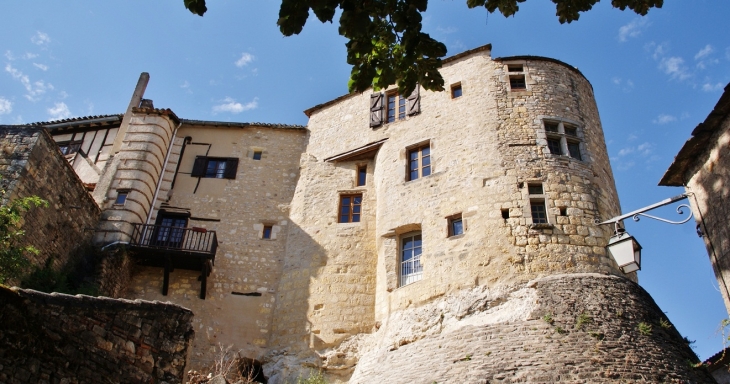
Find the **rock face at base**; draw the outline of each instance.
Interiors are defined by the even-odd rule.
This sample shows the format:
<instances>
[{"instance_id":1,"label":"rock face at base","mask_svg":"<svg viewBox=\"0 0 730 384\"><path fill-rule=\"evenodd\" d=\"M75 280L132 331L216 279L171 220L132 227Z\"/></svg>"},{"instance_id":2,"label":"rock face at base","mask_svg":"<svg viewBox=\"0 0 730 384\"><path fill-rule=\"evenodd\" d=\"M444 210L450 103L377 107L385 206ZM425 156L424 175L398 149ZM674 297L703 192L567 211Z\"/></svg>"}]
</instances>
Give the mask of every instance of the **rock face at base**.
<instances>
[{"instance_id":1,"label":"rock face at base","mask_svg":"<svg viewBox=\"0 0 730 384\"><path fill-rule=\"evenodd\" d=\"M518 383L648 382L659 383L672 382L715 383L707 371L692 366L699 361L686 342L674 328L646 291L630 280L620 277L586 273L545 277L510 289L490 290L480 287L435 300L422 306L393 313L375 333L354 339L356 347L349 346L358 356L340 355L340 361L360 357L348 383Z\"/></svg>"}]
</instances>

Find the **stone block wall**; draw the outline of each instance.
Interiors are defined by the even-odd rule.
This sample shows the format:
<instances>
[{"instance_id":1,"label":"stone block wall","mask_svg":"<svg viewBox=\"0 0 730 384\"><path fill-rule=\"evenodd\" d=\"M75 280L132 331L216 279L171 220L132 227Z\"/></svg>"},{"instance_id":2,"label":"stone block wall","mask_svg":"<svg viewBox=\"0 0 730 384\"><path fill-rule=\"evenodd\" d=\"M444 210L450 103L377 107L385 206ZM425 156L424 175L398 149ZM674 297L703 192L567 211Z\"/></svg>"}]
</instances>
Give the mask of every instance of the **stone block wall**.
<instances>
[{"instance_id":1,"label":"stone block wall","mask_svg":"<svg viewBox=\"0 0 730 384\"><path fill-rule=\"evenodd\" d=\"M200 271L176 269L171 273L168 296L162 296L163 268L141 267L136 269L125 297L171 301L195 311L194 327L198 333L190 357L190 368L200 369L212 363L221 343L249 358L260 359L268 350L272 333L272 315L283 267L288 229L292 224L289 218L289 206L299 175L299 160L306 141L306 130L300 127L235 124L228 126L223 123L219 126L185 122L179 130L160 192L160 209L189 216L188 227L197 227L216 232L219 244L212 272L208 279L206 300L200 300ZM238 158L238 166L235 179L191 177L193 165L197 156L216 158ZM272 227L271 239L262 238L264 224ZM255 151L263 152L260 161L252 158ZM182 150L182 139L190 138Z\"/></svg>"},{"instance_id":2,"label":"stone block wall","mask_svg":"<svg viewBox=\"0 0 730 384\"><path fill-rule=\"evenodd\" d=\"M612 230L595 225L595 220L615 216L620 210L592 87L578 70L554 59L527 57L491 59L488 45L446 60L441 70L447 86L460 85L462 96L454 98L450 92L420 92L420 113L370 128L370 94L351 94L310 110L310 137L301 164L301 176L291 204L291 225L283 276L276 303L274 349L287 351L288 357L273 358L272 367L287 359L305 364L321 360L329 371L341 371L345 377L353 363L329 358L332 351L344 347L349 336L365 332L441 297L482 286L494 289L554 274L589 272L623 275L604 250ZM358 223L338 223L339 196L352 193L355 170L365 159L329 163L328 159L382 140L382 145L367 163L370 179L363 193L362 220ZM422 235L422 280L405 285L400 280L400 248L405 234L417 231ZM563 122L577 127L576 135L564 139L579 143L581 159L549 152L545 121ZM414 180L407 179L409 149L426 145L430 148L431 174ZM508 64L520 64L527 84L524 90L511 90ZM531 201L536 198L546 208L547 223L534 223L531 212ZM463 235L449 236L449 219L460 216L465 229ZM539 184L544 192L531 196L529 186ZM312 239L317 246L303 249L301 239Z\"/></svg>"},{"instance_id":3,"label":"stone block wall","mask_svg":"<svg viewBox=\"0 0 730 384\"><path fill-rule=\"evenodd\" d=\"M36 247L40 252L37 256L30 255L34 265L42 266L49 257L53 257L55 266L60 267L66 263L72 255L90 242L92 235L100 216L100 210L48 133L39 128L0 126L0 171L2 187L6 192L3 203L11 199L36 195L49 202L48 208L35 208L23 217L22 229L26 232L23 241Z\"/></svg>"},{"instance_id":4,"label":"stone block wall","mask_svg":"<svg viewBox=\"0 0 730 384\"><path fill-rule=\"evenodd\" d=\"M35 291L0 287L0 321L3 325L0 331L0 382L11 384L38 383L182 383L186 362L186 355L193 338L192 322L193 314L190 310L168 303L134 301L40 293Z\"/></svg>"}]
</instances>

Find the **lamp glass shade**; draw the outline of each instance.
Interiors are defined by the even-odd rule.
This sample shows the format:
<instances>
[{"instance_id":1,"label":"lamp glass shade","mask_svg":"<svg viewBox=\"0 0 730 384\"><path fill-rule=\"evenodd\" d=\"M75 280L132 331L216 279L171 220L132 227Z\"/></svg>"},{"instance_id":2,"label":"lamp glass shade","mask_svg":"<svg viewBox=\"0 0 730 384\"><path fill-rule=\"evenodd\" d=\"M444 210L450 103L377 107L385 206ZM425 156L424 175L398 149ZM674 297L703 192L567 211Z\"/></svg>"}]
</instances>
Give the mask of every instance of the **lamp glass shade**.
<instances>
[{"instance_id":1,"label":"lamp glass shade","mask_svg":"<svg viewBox=\"0 0 730 384\"><path fill-rule=\"evenodd\" d=\"M612 236L607 247L609 252L620 268L625 273L630 273L641 269L641 247L634 237L625 232Z\"/></svg>"}]
</instances>

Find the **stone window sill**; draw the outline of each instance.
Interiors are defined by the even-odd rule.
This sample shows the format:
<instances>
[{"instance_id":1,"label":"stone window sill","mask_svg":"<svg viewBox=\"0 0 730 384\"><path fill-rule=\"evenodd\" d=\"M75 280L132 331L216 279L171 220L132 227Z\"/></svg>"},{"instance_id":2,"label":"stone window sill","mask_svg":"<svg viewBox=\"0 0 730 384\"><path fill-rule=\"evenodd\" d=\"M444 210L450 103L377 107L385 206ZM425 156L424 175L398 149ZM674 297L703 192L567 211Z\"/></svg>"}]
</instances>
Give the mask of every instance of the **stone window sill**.
<instances>
[{"instance_id":1,"label":"stone window sill","mask_svg":"<svg viewBox=\"0 0 730 384\"><path fill-rule=\"evenodd\" d=\"M550 223L540 223L534 224L530 224L529 228L532 229L553 229L554 227L554 225Z\"/></svg>"}]
</instances>

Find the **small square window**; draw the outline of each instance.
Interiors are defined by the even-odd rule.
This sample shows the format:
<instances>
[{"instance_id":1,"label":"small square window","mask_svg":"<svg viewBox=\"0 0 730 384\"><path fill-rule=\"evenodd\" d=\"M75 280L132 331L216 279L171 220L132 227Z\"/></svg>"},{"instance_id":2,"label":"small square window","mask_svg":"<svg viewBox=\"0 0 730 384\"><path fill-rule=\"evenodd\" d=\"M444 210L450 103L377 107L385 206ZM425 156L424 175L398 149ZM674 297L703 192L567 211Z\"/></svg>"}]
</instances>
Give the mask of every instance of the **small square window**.
<instances>
[{"instance_id":1,"label":"small square window","mask_svg":"<svg viewBox=\"0 0 730 384\"><path fill-rule=\"evenodd\" d=\"M262 151L254 151L253 156L253 160L261 160L262 156Z\"/></svg>"},{"instance_id":2,"label":"small square window","mask_svg":"<svg viewBox=\"0 0 730 384\"><path fill-rule=\"evenodd\" d=\"M263 228L262 238L265 239L271 239L272 235L272 230L273 226L271 225L265 225Z\"/></svg>"},{"instance_id":3,"label":"small square window","mask_svg":"<svg viewBox=\"0 0 730 384\"><path fill-rule=\"evenodd\" d=\"M525 76L526 75L523 74L519 75L510 75L509 77L511 90L526 90L526 85Z\"/></svg>"},{"instance_id":4,"label":"small square window","mask_svg":"<svg viewBox=\"0 0 730 384\"><path fill-rule=\"evenodd\" d=\"M531 208L531 212L532 220L533 224L544 224L548 223L546 209L544 201L532 200L534 201L530 201Z\"/></svg>"},{"instance_id":5,"label":"small square window","mask_svg":"<svg viewBox=\"0 0 730 384\"><path fill-rule=\"evenodd\" d=\"M117 205L124 205L128 196L128 191L118 191L118 194L115 200L114 204Z\"/></svg>"},{"instance_id":6,"label":"small square window","mask_svg":"<svg viewBox=\"0 0 730 384\"><path fill-rule=\"evenodd\" d=\"M524 69L523 65L519 64L508 64L508 72L523 72L524 70Z\"/></svg>"},{"instance_id":7,"label":"small square window","mask_svg":"<svg viewBox=\"0 0 730 384\"><path fill-rule=\"evenodd\" d=\"M361 165L359 166L358 167L357 182L357 186L362 186L366 185L367 173L367 166L365 165Z\"/></svg>"},{"instance_id":8,"label":"small square window","mask_svg":"<svg viewBox=\"0 0 730 384\"><path fill-rule=\"evenodd\" d=\"M341 223L345 223L360 222L361 215L362 199L362 194L355 194L351 195L341 195L340 200L338 216L339 217L338 222Z\"/></svg>"},{"instance_id":9,"label":"small square window","mask_svg":"<svg viewBox=\"0 0 730 384\"><path fill-rule=\"evenodd\" d=\"M461 83L458 83L451 85L451 97L453 98L457 98L462 96L462 88Z\"/></svg>"},{"instance_id":10,"label":"small square window","mask_svg":"<svg viewBox=\"0 0 730 384\"><path fill-rule=\"evenodd\" d=\"M541 195L544 193L542 184L529 184L528 187L528 193L531 195Z\"/></svg>"},{"instance_id":11,"label":"small square window","mask_svg":"<svg viewBox=\"0 0 730 384\"><path fill-rule=\"evenodd\" d=\"M464 228L463 224L462 215L458 214L448 219L449 228L448 229L448 236L450 237L460 235L464 233Z\"/></svg>"},{"instance_id":12,"label":"small square window","mask_svg":"<svg viewBox=\"0 0 730 384\"><path fill-rule=\"evenodd\" d=\"M564 128L565 134L570 136L577 137L577 129L578 128L567 125L564 125Z\"/></svg>"}]
</instances>

